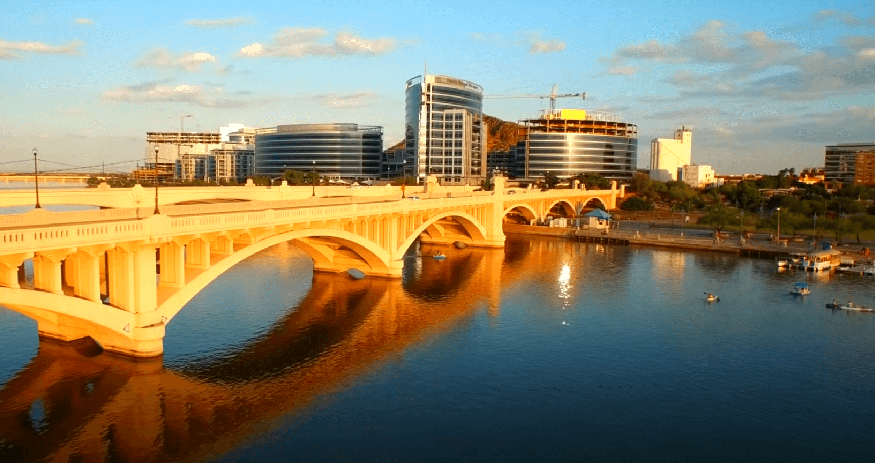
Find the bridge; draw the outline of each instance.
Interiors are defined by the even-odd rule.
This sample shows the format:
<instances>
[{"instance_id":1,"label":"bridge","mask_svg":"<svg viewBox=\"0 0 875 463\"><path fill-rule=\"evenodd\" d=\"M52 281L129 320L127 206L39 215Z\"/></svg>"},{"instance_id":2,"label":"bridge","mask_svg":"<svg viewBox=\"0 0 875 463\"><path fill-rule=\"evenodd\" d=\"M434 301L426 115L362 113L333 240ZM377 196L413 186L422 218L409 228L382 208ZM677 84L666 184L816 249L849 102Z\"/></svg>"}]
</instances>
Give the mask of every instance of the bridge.
<instances>
[{"instance_id":1,"label":"bridge","mask_svg":"<svg viewBox=\"0 0 875 463\"><path fill-rule=\"evenodd\" d=\"M397 187L352 190L340 187L320 187L320 196L302 196L312 190L308 187L215 187L188 191L187 200L197 199L198 204L156 204L141 188L53 191L46 203L92 205L109 209L72 212L49 212L39 208L24 214L0 216L0 303L37 321L39 336L68 342L89 337L100 343L105 350L137 357L161 356L166 326L188 301L220 275L254 253L290 241L312 258L315 272L339 273L355 269L371 277L401 278L404 254L416 240L444 245L460 243L470 246L499 248L504 246L503 221L511 213L528 221L546 218L551 213L573 218L586 205L613 208L625 191L612 183L610 190L586 190L579 187L545 191L506 189L504 177L496 177L494 191L440 187L431 177L424 185L398 193ZM0 193L0 205L22 205L31 199L18 193ZM183 198L185 192L163 191L158 197ZM32 281L28 278L27 269L32 267Z\"/></svg>"}]
</instances>

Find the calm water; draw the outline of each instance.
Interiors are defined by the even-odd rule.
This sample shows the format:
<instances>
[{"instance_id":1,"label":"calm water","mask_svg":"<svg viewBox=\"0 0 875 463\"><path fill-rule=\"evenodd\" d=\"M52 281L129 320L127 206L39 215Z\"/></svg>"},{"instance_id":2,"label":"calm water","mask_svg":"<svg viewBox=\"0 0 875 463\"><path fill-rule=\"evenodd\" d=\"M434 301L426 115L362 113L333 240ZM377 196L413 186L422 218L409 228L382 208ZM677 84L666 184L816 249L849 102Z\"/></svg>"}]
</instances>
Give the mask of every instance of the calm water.
<instances>
[{"instance_id":1,"label":"calm water","mask_svg":"<svg viewBox=\"0 0 875 463\"><path fill-rule=\"evenodd\" d=\"M510 237L505 250L444 250L450 257L442 262L408 256L403 282L313 275L309 258L291 246L277 246L242 263L202 292L168 326L163 360L137 362L100 353L90 344L61 345L37 340L35 323L9 310L0 311L0 460L119 461L287 460L291 461L678 460L870 461L875 455L875 314L838 312L823 308L833 298L875 306L874 279L857 276L776 273L771 262L727 255L573 243L549 239ZM801 298L788 295L793 282L809 280L813 295ZM721 302L703 303L703 291L718 293Z\"/></svg>"}]
</instances>

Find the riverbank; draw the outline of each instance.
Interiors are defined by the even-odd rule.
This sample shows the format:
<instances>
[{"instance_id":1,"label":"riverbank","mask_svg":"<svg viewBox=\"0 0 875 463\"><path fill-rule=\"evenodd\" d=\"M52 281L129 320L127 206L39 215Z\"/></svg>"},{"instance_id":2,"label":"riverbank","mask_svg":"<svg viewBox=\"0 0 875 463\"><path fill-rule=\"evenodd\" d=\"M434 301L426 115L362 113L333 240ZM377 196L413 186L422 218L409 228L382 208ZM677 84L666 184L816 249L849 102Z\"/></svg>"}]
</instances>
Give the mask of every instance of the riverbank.
<instances>
[{"instance_id":1,"label":"riverbank","mask_svg":"<svg viewBox=\"0 0 875 463\"><path fill-rule=\"evenodd\" d=\"M772 258L794 252L806 252L823 248L820 244L816 245L810 240L784 240L780 243L771 240L769 234L751 234L743 240L737 235L721 239L714 239L710 230L665 228L645 226L621 228L603 229L582 229L534 226L505 223L503 232L517 234L560 237L585 242L613 244L650 246L692 250L732 253L747 257ZM869 242L851 245L832 246L857 261L868 259L865 249L873 247Z\"/></svg>"}]
</instances>

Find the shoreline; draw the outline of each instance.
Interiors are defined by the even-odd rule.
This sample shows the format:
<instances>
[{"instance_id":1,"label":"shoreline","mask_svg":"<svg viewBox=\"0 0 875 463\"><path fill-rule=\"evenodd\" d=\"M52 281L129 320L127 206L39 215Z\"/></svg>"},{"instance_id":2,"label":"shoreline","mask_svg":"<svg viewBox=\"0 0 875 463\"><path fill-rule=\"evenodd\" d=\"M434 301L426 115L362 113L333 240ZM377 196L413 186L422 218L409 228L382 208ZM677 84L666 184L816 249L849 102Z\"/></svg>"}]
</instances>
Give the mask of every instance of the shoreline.
<instances>
[{"instance_id":1,"label":"shoreline","mask_svg":"<svg viewBox=\"0 0 875 463\"><path fill-rule=\"evenodd\" d=\"M582 229L536 226L505 223L503 229L505 233L528 235L560 237L581 242L659 247L688 250L733 253L744 257L765 258L769 259L795 252L809 252L815 249L810 241L778 243L773 241L753 238L747 239L740 243L738 237L716 240L712 237L701 237L702 230L687 229L691 232L701 232L697 234L685 235L683 231L679 233L675 230L664 229L636 230L608 229ZM850 245L831 246L846 255L853 256L855 260L863 260L868 258L861 249L871 246L867 243Z\"/></svg>"}]
</instances>

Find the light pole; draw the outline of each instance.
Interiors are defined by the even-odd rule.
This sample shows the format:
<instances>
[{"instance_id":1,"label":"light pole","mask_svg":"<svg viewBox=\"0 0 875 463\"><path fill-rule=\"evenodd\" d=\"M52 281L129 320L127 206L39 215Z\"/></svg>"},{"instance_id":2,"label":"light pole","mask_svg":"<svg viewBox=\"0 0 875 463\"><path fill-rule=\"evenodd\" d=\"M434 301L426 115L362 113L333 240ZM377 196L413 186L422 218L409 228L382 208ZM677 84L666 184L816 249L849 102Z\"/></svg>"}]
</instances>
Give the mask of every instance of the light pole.
<instances>
[{"instance_id":1,"label":"light pole","mask_svg":"<svg viewBox=\"0 0 875 463\"><path fill-rule=\"evenodd\" d=\"M34 160L35 172L35 183L36 201L35 208L37 209L42 208L39 201L38 182L38 174L37 153L37 149L35 146L33 149Z\"/></svg>"},{"instance_id":2,"label":"light pole","mask_svg":"<svg viewBox=\"0 0 875 463\"><path fill-rule=\"evenodd\" d=\"M780 207L777 207L776 209L778 214L777 233L777 241L779 245L780 243Z\"/></svg>"},{"instance_id":3,"label":"light pole","mask_svg":"<svg viewBox=\"0 0 875 463\"><path fill-rule=\"evenodd\" d=\"M743 219L744 213L743 209L741 210L740 211L740 243L744 245L744 224Z\"/></svg>"},{"instance_id":4,"label":"light pole","mask_svg":"<svg viewBox=\"0 0 875 463\"><path fill-rule=\"evenodd\" d=\"M154 149L155 155L155 163L154 167L155 177L154 176L155 184L155 205L154 214L157 215L159 214L158 197L158 157L159 147L156 145Z\"/></svg>"},{"instance_id":5,"label":"light pole","mask_svg":"<svg viewBox=\"0 0 875 463\"><path fill-rule=\"evenodd\" d=\"M402 193L402 199L406 198L405 194L406 180L406 159L402 159L402 185L401 189Z\"/></svg>"},{"instance_id":6,"label":"light pole","mask_svg":"<svg viewBox=\"0 0 875 463\"><path fill-rule=\"evenodd\" d=\"M817 241L816 234L816 226L817 216L816 211L813 216L814 230L813 236L813 240L812 244L813 248L816 248L816 239Z\"/></svg>"},{"instance_id":7,"label":"light pole","mask_svg":"<svg viewBox=\"0 0 875 463\"><path fill-rule=\"evenodd\" d=\"M312 162L312 177L313 175L312 184L312 197L315 197L315 187L317 175L316 168L316 162L314 159Z\"/></svg>"}]
</instances>

